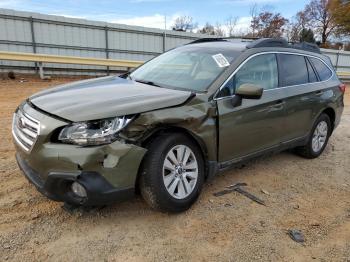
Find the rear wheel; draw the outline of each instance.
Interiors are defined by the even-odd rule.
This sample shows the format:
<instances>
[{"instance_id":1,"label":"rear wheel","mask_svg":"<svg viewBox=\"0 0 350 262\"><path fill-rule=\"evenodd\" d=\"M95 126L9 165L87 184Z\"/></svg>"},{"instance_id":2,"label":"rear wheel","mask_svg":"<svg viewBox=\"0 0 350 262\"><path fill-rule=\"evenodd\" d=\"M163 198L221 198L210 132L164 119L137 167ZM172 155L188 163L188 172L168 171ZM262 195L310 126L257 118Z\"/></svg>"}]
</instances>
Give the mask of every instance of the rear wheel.
<instances>
[{"instance_id":1,"label":"rear wheel","mask_svg":"<svg viewBox=\"0 0 350 262\"><path fill-rule=\"evenodd\" d=\"M311 158L309 159L315 158L322 154L322 153L328 142L329 137L331 133L331 124L329 116L326 114L321 114L314 124L312 131L307 144L305 146L299 147L297 149L297 153L302 156L306 158Z\"/></svg>"},{"instance_id":2,"label":"rear wheel","mask_svg":"<svg viewBox=\"0 0 350 262\"><path fill-rule=\"evenodd\" d=\"M190 139L186 136L181 134L171 134L167 133L157 137L151 144L143 162L143 168L140 180L140 184L141 194L148 204L155 209L167 212L178 212L186 210L195 202L199 195L201 190L204 178L204 164L201 152L197 145Z\"/></svg>"}]
</instances>

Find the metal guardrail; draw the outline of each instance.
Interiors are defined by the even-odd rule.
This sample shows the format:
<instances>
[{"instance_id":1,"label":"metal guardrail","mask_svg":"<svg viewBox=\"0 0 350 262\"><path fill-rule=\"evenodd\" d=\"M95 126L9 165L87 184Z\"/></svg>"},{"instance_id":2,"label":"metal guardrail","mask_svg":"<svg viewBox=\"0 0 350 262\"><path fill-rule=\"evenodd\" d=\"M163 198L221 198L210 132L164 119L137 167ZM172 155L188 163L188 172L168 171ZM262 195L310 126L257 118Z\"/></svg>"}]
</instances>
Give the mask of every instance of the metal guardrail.
<instances>
[{"instance_id":1,"label":"metal guardrail","mask_svg":"<svg viewBox=\"0 0 350 262\"><path fill-rule=\"evenodd\" d=\"M96 58L79 57L65 56L52 55L42 54L25 53L17 52L6 52L0 51L0 59L7 60L17 61L36 62L71 64L92 65L121 67L134 68L144 63L141 61L119 60Z\"/></svg>"},{"instance_id":2,"label":"metal guardrail","mask_svg":"<svg viewBox=\"0 0 350 262\"><path fill-rule=\"evenodd\" d=\"M73 64L90 65L105 66L122 67L131 68L135 68L139 66L145 62L140 61L122 60L107 59L97 58L79 57L67 56L63 56L43 54L39 54L16 52L8 52L0 51L0 60L22 61L31 62L35 62L39 63L40 75L41 78L44 78L43 67L42 63L50 63ZM350 78L350 72L345 72L337 71L337 75L342 79L346 79Z\"/></svg>"},{"instance_id":3,"label":"metal guardrail","mask_svg":"<svg viewBox=\"0 0 350 262\"><path fill-rule=\"evenodd\" d=\"M337 74L339 78L340 79L345 82L350 82L350 72L345 72L337 71Z\"/></svg>"},{"instance_id":4,"label":"metal guardrail","mask_svg":"<svg viewBox=\"0 0 350 262\"><path fill-rule=\"evenodd\" d=\"M39 74L41 79L45 79L43 63L52 63L69 64L92 65L99 66L116 67L135 68L139 66L145 62L140 61L120 60L109 59L95 58L82 57L64 56L53 55L43 54L23 53L19 52L8 52L0 51L0 60L22 61L29 62L33 62L38 63L39 70Z\"/></svg>"},{"instance_id":5,"label":"metal guardrail","mask_svg":"<svg viewBox=\"0 0 350 262\"><path fill-rule=\"evenodd\" d=\"M350 72L341 72L337 71L337 75L340 76L350 76Z\"/></svg>"}]
</instances>

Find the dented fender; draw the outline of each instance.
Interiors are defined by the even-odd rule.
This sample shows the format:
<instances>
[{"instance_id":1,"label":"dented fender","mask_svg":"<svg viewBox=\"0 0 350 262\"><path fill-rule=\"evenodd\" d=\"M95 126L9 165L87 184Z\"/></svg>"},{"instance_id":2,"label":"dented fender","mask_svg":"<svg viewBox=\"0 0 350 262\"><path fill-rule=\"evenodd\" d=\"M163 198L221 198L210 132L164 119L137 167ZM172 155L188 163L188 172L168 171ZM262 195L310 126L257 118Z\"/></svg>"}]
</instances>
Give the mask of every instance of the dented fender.
<instances>
[{"instance_id":1,"label":"dented fender","mask_svg":"<svg viewBox=\"0 0 350 262\"><path fill-rule=\"evenodd\" d=\"M155 135L158 131L176 129L181 129L190 135L199 143L207 161L217 161L217 115L215 102L209 102L204 100L199 97L197 97L185 105L178 107L167 108L144 113L140 114L120 135L124 138L129 140L136 144L142 145L143 142Z\"/></svg>"}]
</instances>

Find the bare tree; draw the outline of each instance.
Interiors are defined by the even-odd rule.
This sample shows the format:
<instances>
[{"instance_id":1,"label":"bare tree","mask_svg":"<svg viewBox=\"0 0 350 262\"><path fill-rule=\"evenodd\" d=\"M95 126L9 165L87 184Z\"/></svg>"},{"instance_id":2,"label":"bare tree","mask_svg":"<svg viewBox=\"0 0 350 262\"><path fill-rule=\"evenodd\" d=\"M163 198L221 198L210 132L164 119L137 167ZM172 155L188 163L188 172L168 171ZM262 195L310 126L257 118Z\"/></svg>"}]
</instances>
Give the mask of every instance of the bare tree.
<instances>
[{"instance_id":1,"label":"bare tree","mask_svg":"<svg viewBox=\"0 0 350 262\"><path fill-rule=\"evenodd\" d=\"M226 25L228 33L229 38L230 37L234 36L235 31L235 27L236 27L238 21L238 17L236 15L235 17L231 16L226 19Z\"/></svg>"},{"instance_id":2,"label":"bare tree","mask_svg":"<svg viewBox=\"0 0 350 262\"><path fill-rule=\"evenodd\" d=\"M276 14L266 11L265 12L261 12L258 16L254 18L254 22L257 26L257 31L256 36L261 37L281 37L283 33L284 28L283 27L287 24L288 20L283 17L280 13L274 13Z\"/></svg>"},{"instance_id":3,"label":"bare tree","mask_svg":"<svg viewBox=\"0 0 350 262\"><path fill-rule=\"evenodd\" d=\"M329 36L335 33L337 26L334 20L334 17L330 11L330 1L326 0L313 0L306 6L304 11L307 19L311 22L312 26L315 30L321 37L321 43L324 44L326 43Z\"/></svg>"},{"instance_id":4,"label":"bare tree","mask_svg":"<svg viewBox=\"0 0 350 262\"><path fill-rule=\"evenodd\" d=\"M185 32L187 31L191 31L197 27L197 25L193 22L193 18L190 16L181 16L177 18L176 19L173 26L172 27L174 31L181 31Z\"/></svg>"},{"instance_id":5,"label":"bare tree","mask_svg":"<svg viewBox=\"0 0 350 262\"><path fill-rule=\"evenodd\" d=\"M292 19L289 25L288 24L287 34L288 40L292 42L298 42L300 37L300 34L302 30L307 28L309 24L306 16L305 12L301 11L299 11Z\"/></svg>"},{"instance_id":6,"label":"bare tree","mask_svg":"<svg viewBox=\"0 0 350 262\"><path fill-rule=\"evenodd\" d=\"M254 4L250 6L250 13L249 11L251 18L251 24L250 26L252 30L252 37L255 37L255 32L258 28L258 19L257 21L258 13L258 7L257 3L254 3Z\"/></svg>"},{"instance_id":7,"label":"bare tree","mask_svg":"<svg viewBox=\"0 0 350 262\"><path fill-rule=\"evenodd\" d=\"M211 35L215 35L215 30L214 26L207 22L203 28L199 30L199 33Z\"/></svg>"},{"instance_id":8,"label":"bare tree","mask_svg":"<svg viewBox=\"0 0 350 262\"><path fill-rule=\"evenodd\" d=\"M221 24L218 22L217 21L215 28L215 35L222 37L225 36L225 33L223 29Z\"/></svg>"}]
</instances>

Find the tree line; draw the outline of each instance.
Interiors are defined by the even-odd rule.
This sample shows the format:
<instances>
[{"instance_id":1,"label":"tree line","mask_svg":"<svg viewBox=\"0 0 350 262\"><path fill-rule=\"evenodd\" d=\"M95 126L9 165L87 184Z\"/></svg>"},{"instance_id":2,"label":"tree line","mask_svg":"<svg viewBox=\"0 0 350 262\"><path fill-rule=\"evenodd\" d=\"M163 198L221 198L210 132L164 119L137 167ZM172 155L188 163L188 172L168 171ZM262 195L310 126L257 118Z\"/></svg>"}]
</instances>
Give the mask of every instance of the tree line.
<instances>
[{"instance_id":1,"label":"tree line","mask_svg":"<svg viewBox=\"0 0 350 262\"><path fill-rule=\"evenodd\" d=\"M181 16L176 19L173 26L173 30L180 31L194 31L196 28L198 33L213 35L220 37L226 36L231 37L259 38L266 37L284 37L290 42L301 42L303 41L315 43L316 42L323 47L339 48L341 44L339 40L350 40L350 0L311 0L303 9L296 13L296 15L289 19L283 17L280 13L271 11L268 7L259 8L257 4L253 4L250 8L250 27L246 29L246 32L237 32L237 25L240 17L228 17L223 24L218 22L214 25L208 22L201 28L198 28L198 24L194 22L193 18L189 16ZM346 47L350 49L350 44Z\"/></svg>"}]
</instances>

